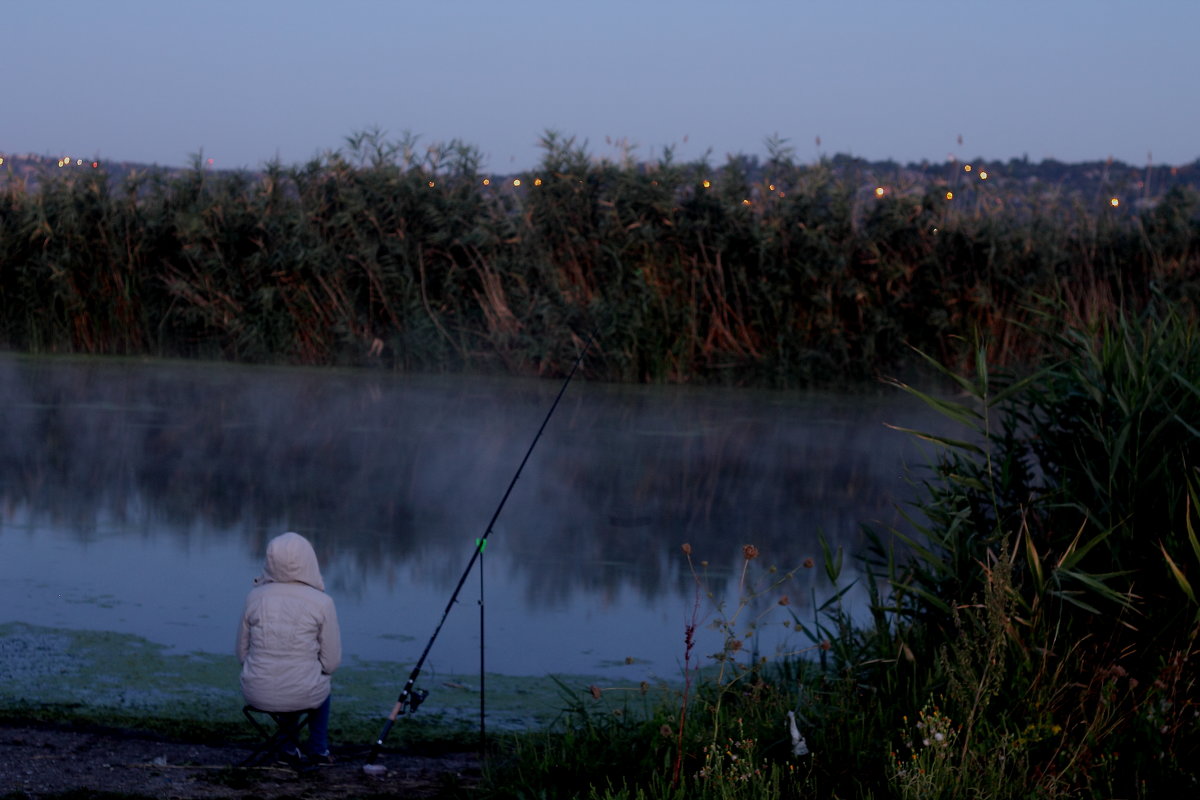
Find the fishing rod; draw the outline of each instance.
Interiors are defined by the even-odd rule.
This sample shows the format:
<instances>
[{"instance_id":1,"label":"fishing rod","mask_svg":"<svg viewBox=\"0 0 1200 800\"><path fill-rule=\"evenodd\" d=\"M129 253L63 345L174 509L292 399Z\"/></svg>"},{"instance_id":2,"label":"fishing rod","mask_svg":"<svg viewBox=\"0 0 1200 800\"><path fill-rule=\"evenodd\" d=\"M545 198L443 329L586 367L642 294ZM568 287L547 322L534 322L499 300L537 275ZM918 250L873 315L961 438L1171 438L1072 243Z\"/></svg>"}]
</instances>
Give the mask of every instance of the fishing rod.
<instances>
[{"instance_id":1,"label":"fishing rod","mask_svg":"<svg viewBox=\"0 0 1200 800\"><path fill-rule=\"evenodd\" d=\"M415 683L430 651L461 591L472 569L481 556L498 518L545 428L553 415L561 399L594 339L594 332L588 338L564 381L493 514L482 537L476 540L476 546L445 608L438 624L411 672L397 700L372 747L364 770L370 772L389 733L397 718L403 714L415 712L428 695L427 691L414 689Z\"/></svg>"}]
</instances>

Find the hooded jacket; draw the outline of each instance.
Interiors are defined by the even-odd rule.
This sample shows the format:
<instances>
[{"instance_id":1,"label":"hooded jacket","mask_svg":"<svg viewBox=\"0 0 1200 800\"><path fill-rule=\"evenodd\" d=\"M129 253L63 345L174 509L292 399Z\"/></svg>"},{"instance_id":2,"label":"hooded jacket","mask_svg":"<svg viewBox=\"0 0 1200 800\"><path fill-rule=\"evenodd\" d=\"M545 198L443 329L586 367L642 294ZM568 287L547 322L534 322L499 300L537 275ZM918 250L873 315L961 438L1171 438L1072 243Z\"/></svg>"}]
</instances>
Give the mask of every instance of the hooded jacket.
<instances>
[{"instance_id":1,"label":"hooded jacket","mask_svg":"<svg viewBox=\"0 0 1200 800\"><path fill-rule=\"evenodd\" d=\"M248 593L237 638L236 654L242 666L240 682L244 697L249 704L266 711L291 711L318 707L330 695L330 677L342 661L340 633L333 600L326 594L315 553L308 539L289 531L268 543L264 573L254 580L256 586Z\"/></svg>"}]
</instances>

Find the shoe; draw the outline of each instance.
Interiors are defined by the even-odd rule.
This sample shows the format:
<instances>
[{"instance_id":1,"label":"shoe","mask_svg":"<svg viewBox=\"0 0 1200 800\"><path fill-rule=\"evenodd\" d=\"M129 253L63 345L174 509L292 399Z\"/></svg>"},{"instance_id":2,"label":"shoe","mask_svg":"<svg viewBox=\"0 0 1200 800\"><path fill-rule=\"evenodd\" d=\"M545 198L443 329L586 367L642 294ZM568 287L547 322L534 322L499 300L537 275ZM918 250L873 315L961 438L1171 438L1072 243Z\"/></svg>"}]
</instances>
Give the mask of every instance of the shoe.
<instances>
[{"instance_id":1,"label":"shoe","mask_svg":"<svg viewBox=\"0 0 1200 800\"><path fill-rule=\"evenodd\" d=\"M293 749L289 750L281 750L275 762L278 765L291 767L296 769L300 769L306 766L308 760L299 749Z\"/></svg>"},{"instance_id":2,"label":"shoe","mask_svg":"<svg viewBox=\"0 0 1200 800\"><path fill-rule=\"evenodd\" d=\"M310 754L306 757L310 763L316 766L331 766L335 763L335 759L329 751L317 754Z\"/></svg>"}]
</instances>

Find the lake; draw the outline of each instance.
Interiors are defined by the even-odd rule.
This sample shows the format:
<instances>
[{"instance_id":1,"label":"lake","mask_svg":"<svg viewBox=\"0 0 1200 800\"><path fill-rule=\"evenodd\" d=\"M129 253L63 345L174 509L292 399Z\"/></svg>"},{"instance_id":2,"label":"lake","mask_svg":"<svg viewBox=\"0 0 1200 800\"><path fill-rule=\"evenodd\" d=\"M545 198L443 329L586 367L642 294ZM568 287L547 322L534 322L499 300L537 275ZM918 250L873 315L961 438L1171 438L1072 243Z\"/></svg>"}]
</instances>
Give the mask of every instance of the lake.
<instances>
[{"instance_id":1,"label":"lake","mask_svg":"<svg viewBox=\"0 0 1200 800\"><path fill-rule=\"evenodd\" d=\"M411 667L428 641L562 381L174 362L0 355L0 621L133 633L181 652L231 653L241 607L271 537L292 529L312 539L340 618L347 661L391 661ZM883 532L900 523L895 504L907 502L906 464L927 460L912 438L885 426L945 429L920 403L896 390L852 394L601 385L577 378L567 388L429 654L425 673L477 673L482 650L487 671L513 675L588 674L633 680L676 679L684 660L684 629L699 622L697 657L720 650L711 603L738 608L744 544L759 548L746 579L771 581L795 567L794 578L752 599L738 622L762 616L750 644L768 657L812 646L787 624L793 614L806 621L835 590L824 573L819 535L847 552L840 587L858 579L863 523ZM858 613L864 612L861 584L842 597ZM702 593L681 549L688 543L704 583Z\"/></svg>"}]
</instances>

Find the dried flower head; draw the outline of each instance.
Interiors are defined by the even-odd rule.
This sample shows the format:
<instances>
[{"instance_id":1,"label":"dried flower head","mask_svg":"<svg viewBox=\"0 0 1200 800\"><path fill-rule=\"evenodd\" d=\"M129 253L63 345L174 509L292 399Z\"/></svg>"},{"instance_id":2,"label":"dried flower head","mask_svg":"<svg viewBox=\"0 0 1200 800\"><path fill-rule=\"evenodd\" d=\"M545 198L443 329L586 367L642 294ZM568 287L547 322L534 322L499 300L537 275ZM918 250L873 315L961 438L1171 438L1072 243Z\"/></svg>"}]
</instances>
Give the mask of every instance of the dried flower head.
<instances>
[{"instance_id":1,"label":"dried flower head","mask_svg":"<svg viewBox=\"0 0 1200 800\"><path fill-rule=\"evenodd\" d=\"M734 639L730 641L728 646L729 650L736 652L741 650L743 646L743 641Z\"/></svg>"},{"instance_id":2,"label":"dried flower head","mask_svg":"<svg viewBox=\"0 0 1200 800\"><path fill-rule=\"evenodd\" d=\"M788 596L784 594L778 601L779 606L786 606L790 605L790 600Z\"/></svg>"},{"instance_id":3,"label":"dried flower head","mask_svg":"<svg viewBox=\"0 0 1200 800\"><path fill-rule=\"evenodd\" d=\"M814 559L810 557L805 559L803 563L803 567L807 569L812 569L815 565Z\"/></svg>"},{"instance_id":4,"label":"dried flower head","mask_svg":"<svg viewBox=\"0 0 1200 800\"><path fill-rule=\"evenodd\" d=\"M681 547L682 551L685 555L689 555L693 552L690 543L685 543Z\"/></svg>"},{"instance_id":5,"label":"dried flower head","mask_svg":"<svg viewBox=\"0 0 1200 800\"><path fill-rule=\"evenodd\" d=\"M666 738L673 738L674 732L669 724L664 723L660 727L660 735Z\"/></svg>"},{"instance_id":6,"label":"dried flower head","mask_svg":"<svg viewBox=\"0 0 1200 800\"><path fill-rule=\"evenodd\" d=\"M824 651L830 651L832 646L830 641L827 639L820 642L820 649Z\"/></svg>"},{"instance_id":7,"label":"dried flower head","mask_svg":"<svg viewBox=\"0 0 1200 800\"><path fill-rule=\"evenodd\" d=\"M759 549L754 545L748 544L743 546L743 558L748 561L757 558L759 554Z\"/></svg>"},{"instance_id":8,"label":"dried flower head","mask_svg":"<svg viewBox=\"0 0 1200 800\"><path fill-rule=\"evenodd\" d=\"M602 694L602 690L597 685L593 684L594 685L589 686L589 690L594 699L598 700L601 699Z\"/></svg>"}]
</instances>

